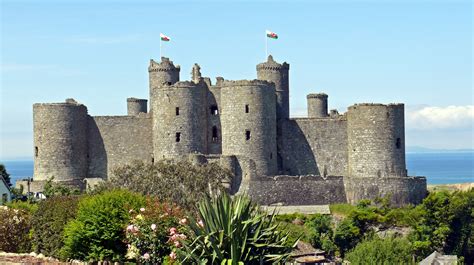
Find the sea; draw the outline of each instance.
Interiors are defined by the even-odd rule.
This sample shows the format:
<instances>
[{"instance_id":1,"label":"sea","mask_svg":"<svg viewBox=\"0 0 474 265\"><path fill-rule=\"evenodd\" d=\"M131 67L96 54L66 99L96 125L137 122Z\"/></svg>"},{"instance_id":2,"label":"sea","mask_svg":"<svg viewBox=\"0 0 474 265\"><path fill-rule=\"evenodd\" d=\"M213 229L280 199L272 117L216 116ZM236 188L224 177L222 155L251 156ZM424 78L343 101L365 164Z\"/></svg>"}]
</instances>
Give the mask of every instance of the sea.
<instances>
[{"instance_id":1,"label":"sea","mask_svg":"<svg viewBox=\"0 0 474 265\"><path fill-rule=\"evenodd\" d=\"M467 151L465 152L408 152L406 155L406 161L409 176L426 176L428 184L448 184L474 182L474 151ZM33 175L33 160L5 160L0 162L0 163L5 165L7 171L10 175L13 183L17 180L28 178Z\"/></svg>"}]
</instances>

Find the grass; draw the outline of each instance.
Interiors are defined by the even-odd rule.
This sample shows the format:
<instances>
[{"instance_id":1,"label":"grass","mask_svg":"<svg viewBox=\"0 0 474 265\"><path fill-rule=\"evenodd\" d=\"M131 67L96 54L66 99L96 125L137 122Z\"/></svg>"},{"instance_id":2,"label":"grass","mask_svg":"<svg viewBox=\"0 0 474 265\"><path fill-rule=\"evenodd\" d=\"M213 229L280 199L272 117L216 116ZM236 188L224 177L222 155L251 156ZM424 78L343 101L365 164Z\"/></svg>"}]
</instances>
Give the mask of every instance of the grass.
<instances>
[{"instance_id":1,"label":"grass","mask_svg":"<svg viewBox=\"0 0 474 265\"><path fill-rule=\"evenodd\" d=\"M356 206L349 204L332 204L329 206L332 215L337 214L337 215L348 216L356 207Z\"/></svg>"}]
</instances>

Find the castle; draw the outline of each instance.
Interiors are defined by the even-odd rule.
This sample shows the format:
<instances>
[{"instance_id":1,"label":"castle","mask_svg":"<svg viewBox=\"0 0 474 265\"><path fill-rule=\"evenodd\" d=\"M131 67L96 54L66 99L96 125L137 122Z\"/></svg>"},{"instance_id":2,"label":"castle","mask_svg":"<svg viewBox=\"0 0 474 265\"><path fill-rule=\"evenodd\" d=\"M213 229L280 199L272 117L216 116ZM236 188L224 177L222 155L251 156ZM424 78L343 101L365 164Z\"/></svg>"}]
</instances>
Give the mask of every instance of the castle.
<instances>
[{"instance_id":1,"label":"castle","mask_svg":"<svg viewBox=\"0 0 474 265\"><path fill-rule=\"evenodd\" d=\"M335 110L328 111L328 96L324 94L309 94L307 98L308 118L289 118L289 63L277 63L270 55L266 61L257 65L257 79L232 81L217 77L216 83L212 84L209 78L201 76L199 65L195 64L192 70L192 81L180 81L180 67L163 56L160 63L151 59L148 69L150 110L146 99L127 98L127 116L90 116L85 106L69 98L65 103L48 103L34 104L34 183L41 183L50 178L66 184L82 185L84 179L107 179L115 167L137 160L152 163L160 159L189 159L194 163L217 163L233 171L232 192L245 192L260 204L308 205L349 202L353 203L361 199L390 195L393 203L400 205L420 202L426 194L426 178L407 176L405 157L404 104L356 104L349 107L346 113L340 114Z\"/></svg>"}]
</instances>

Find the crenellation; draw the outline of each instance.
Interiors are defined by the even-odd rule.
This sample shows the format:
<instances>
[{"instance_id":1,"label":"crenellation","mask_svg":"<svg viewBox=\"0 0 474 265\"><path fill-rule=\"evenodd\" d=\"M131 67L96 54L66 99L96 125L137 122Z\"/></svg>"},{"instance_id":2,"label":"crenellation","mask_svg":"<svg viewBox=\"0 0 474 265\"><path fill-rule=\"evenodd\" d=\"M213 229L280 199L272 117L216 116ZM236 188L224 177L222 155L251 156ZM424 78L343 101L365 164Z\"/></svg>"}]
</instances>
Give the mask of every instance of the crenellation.
<instances>
[{"instance_id":1,"label":"crenellation","mask_svg":"<svg viewBox=\"0 0 474 265\"><path fill-rule=\"evenodd\" d=\"M356 202L362 199L372 199L378 196L392 196L392 202L398 205L421 202L426 193L426 179L422 177L409 177L406 170L405 149L404 104L359 103L348 107L347 112L341 114L335 109L328 111L328 95L323 93L308 93L308 116L301 118L289 118L289 64L276 62L270 54L265 62L257 65L257 80L226 80L219 76L213 86L209 77L202 77L199 64L193 64L190 81L180 81L180 67L168 58L162 56L160 63L150 59L149 71L149 112L147 99L127 98L127 115L115 116L89 116L86 106L72 99L59 103L37 103L33 105L34 125L34 187L41 187L48 178L54 177L54 181L82 187L85 179L98 180L112 177L114 168L136 160L153 164L160 159L186 159L194 164L217 163L233 173L233 179L226 181L225 186L230 193L247 193L259 204L299 205Z\"/></svg>"}]
</instances>

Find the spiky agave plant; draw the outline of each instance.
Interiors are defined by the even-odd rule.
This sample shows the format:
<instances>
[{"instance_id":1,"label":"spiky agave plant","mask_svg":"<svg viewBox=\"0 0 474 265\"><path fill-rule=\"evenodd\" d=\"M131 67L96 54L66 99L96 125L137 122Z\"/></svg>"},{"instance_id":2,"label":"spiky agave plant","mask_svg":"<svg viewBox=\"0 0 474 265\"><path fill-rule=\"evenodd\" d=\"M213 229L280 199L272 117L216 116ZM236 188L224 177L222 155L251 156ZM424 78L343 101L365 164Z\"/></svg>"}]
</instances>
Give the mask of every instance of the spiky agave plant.
<instances>
[{"instance_id":1,"label":"spiky agave plant","mask_svg":"<svg viewBox=\"0 0 474 265\"><path fill-rule=\"evenodd\" d=\"M263 211L246 196L237 196L233 198L226 194L222 194L215 198L203 200L199 205L199 221L193 220L189 223L190 235L179 252L180 259L183 264L229 264L233 265L246 264L262 264L281 263L287 259L291 250L295 247L296 242L289 242L288 233L279 228L279 224L275 219L275 212L270 215Z\"/></svg>"}]
</instances>

